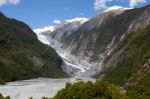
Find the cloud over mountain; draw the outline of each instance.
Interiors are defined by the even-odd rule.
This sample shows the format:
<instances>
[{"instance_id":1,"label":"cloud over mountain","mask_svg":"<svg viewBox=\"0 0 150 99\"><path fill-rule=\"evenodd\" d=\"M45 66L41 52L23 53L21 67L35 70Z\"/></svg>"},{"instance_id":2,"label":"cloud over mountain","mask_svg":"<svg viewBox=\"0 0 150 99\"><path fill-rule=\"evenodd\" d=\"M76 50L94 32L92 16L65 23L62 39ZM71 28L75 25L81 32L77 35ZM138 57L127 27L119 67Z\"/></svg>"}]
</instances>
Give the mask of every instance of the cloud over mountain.
<instances>
[{"instance_id":1,"label":"cloud over mountain","mask_svg":"<svg viewBox=\"0 0 150 99\"><path fill-rule=\"evenodd\" d=\"M0 0L0 6L7 5L11 4L14 5L18 4L20 1L21 0Z\"/></svg>"},{"instance_id":2,"label":"cloud over mountain","mask_svg":"<svg viewBox=\"0 0 150 99\"><path fill-rule=\"evenodd\" d=\"M122 2L128 2L128 6L132 8L133 8L137 6L141 3L145 3L148 1L146 0L95 0L94 3L94 7L95 11L101 10L99 11L104 10L110 7L110 5L109 7L107 3L112 2L119 2L117 3ZM117 5L112 5L115 6Z\"/></svg>"},{"instance_id":3,"label":"cloud over mountain","mask_svg":"<svg viewBox=\"0 0 150 99\"><path fill-rule=\"evenodd\" d=\"M130 2L129 6L131 7L135 7L140 3L146 3L148 1L144 0L130 0Z\"/></svg>"},{"instance_id":4,"label":"cloud over mountain","mask_svg":"<svg viewBox=\"0 0 150 99\"><path fill-rule=\"evenodd\" d=\"M106 9L107 7L106 3L109 2L113 1L111 0L95 0L94 4L94 8L97 12L97 10Z\"/></svg>"}]
</instances>

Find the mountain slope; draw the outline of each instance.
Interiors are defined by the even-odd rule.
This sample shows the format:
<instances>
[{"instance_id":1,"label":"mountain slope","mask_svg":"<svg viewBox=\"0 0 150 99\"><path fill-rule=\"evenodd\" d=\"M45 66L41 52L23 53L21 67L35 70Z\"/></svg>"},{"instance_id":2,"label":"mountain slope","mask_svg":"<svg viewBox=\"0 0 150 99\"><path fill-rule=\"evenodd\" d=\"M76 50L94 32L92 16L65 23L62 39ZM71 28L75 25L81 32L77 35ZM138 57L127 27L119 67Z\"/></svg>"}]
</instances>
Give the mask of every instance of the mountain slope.
<instances>
[{"instance_id":1,"label":"mountain slope","mask_svg":"<svg viewBox=\"0 0 150 99\"><path fill-rule=\"evenodd\" d=\"M120 84L127 82L135 82L143 78L137 76L143 76L147 75L150 71L149 69L150 55L150 39L150 25L149 25L143 29L139 29L135 31L129 35L128 36L123 42L120 46L121 47L117 48L113 55L115 56L117 54L121 56L117 60L118 62L116 66L115 66L116 68L109 72L106 77L107 78L113 82ZM144 75L141 74L141 75L138 73L144 73Z\"/></svg>"},{"instance_id":2,"label":"mountain slope","mask_svg":"<svg viewBox=\"0 0 150 99\"><path fill-rule=\"evenodd\" d=\"M46 35L49 40L50 44L54 48L59 52L63 54L63 56L73 63L74 64L79 65L77 66L89 68L88 66L93 66L93 70L99 71L98 68L100 67L97 67L96 70L94 66L100 64L100 61L94 62L92 61L91 63L91 59L95 60L94 59L98 56L94 56L95 53L94 48L96 41L97 37L97 33L95 32L94 32L97 28L101 26L103 22L106 22L110 20L116 16L117 15L123 12L124 11L117 11L117 13L112 12L108 12L101 14L98 15L92 19L82 24L78 24L81 22L76 22L76 21L69 24L64 25L63 27L59 28L54 31L49 33L45 32L40 33L43 35ZM93 72L91 71L84 75L86 76L93 75ZM98 55L97 53L96 55Z\"/></svg>"},{"instance_id":3,"label":"mountain slope","mask_svg":"<svg viewBox=\"0 0 150 99\"><path fill-rule=\"evenodd\" d=\"M24 23L16 20L14 19L10 19L6 17L1 13L0 14L0 60L0 80L1 82L17 80L21 79L25 79L37 77L65 77L66 75L62 70L60 66L62 62L61 58L60 58L54 50L46 45L45 45L38 41L36 34Z\"/></svg>"},{"instance_id":4,"label":"mountain slope","mask_svg":"<svg viewBox=\"0 0 150 99\"><path fill-rule=\"evenodd\" d=\"M149 87L150 79L150 25L149 25L144 28L140 29L138 29L129 35L128 36L123 42L115 51L112 55L110 59L108 59L106 64L112 64L112 65L109 70L110 71L105 71L103 72L105 75L104 79L106 79L116 84L123 85L125 89L127 89L129 90L128 94L133 98L135 99L139 99L139 97L142 97L142 99L148 99L149 96L150 98L150 85ZM113 60L114 59L115 59L117 63L114 62L115 64L115 67L112 66L114 65L112 62ZM110 61L111 63L109 63Z\"/></svg>"},{"instance_id":5,"label":"mountain slope","mask_svg":"<svg viewBox=\"0 0 150 99\"><path fill-rule=\"evenodd\" d=\"M119 75L118 73L118 77L120 76L120 78L116 78L119 81L116 81L118 84L122 84L126 78L130 77L132 72L137 72L137 68L138 70L143 64L144 66L144 61L149 61L142 58L150 55L149 54L145 52L149 50L147 43L148 45L149 41L149 33L148 35L149 27L148 29L150 22L150 18L149 16L150 12L150 8L148 5L143 12L143 13L131 22L127 31L122 40L123 41L120 41L114 50L110 55L106 57L103 63L103 68L101 72L101 73L105 73L110 71L117 67L117 68L121 67L119 71L117 72L121 74ZM127 61L129 62L126 62L126 66L120 66L121 62L123 62L124 63L128 58L132 58ZM132 42L134 42L134 44L129 44ZM148 48L143 48L143 46L147 47ZM131 55L134 53L136 55ZM125 67L124 70L122 67ZM115 77L113 79L115 80ZM114 75L109 75L112 76ZM129 54L128 52L129 50ZM133 69L132 67L133 65ZM122 78L121 76L122 74ZM143 28L145 29L142 29ZM134 31L136 32L133 32ZM139 55L141 56L138 56ZM127 76L128 74L128 77Z\"/></svg>"},{"instance_id":6,"label":"mountain slope","mask_svg":"<svg viewBox=\"0 0 150 99\"><path fill-rule=\"evenodd\" d=\"M150 7L149 5L141 8L129 9L125 9L121 8L113 10L105 11L97 15L88 21L82 24L77 28L75 29L69 28L71 25L57 29L46 36L53 47L57 50L62 53L62 57L63 56L69 60L74 64L79 66L80 67L86 67L86 71L83 73L76 74L76 76L94 76L94 77L100 74L101 73L106 72L110 69L116 66L116 65L114 61L118 62L114 58L110 59L113 62L109 62L109 60L113 54L116 49L124 40L131 33L135 30L139 28L145 27L146 25L150 24ZM69 30L65 31L62 30L66 28ZM45 35L44 32L43 35Z\"/></svg>"},{"instance_id":7,"label":"mountain slope","mask_svg":"<svg viewBox=\"0 0 150 99\"><path fill-rule=\"evenodd\" d=\"M97 15L93 18L86 22L80 25L79 27L75 29L69 28L69 30L67 31L62 32L63 30L62 28L58 29L57 29L47 36L49 38L49 42L52 42L52 47L53 45L55 49L59 49L63 54L65 56L73 63L81 67L85 67L89 68L82 74L77 75L80 76L94 76L100 73L100 71L103 71L103 62L105 62L105 58L111 54L111 53L127 35L137 28L143 27L150 23L150 13L149 15L150 7L148 6L142 8L128 9L118 9L107 11L104 12ZM71 25L67 26L68 27Z\"/></svg>"},{"instance_id":8,"label":"mountain slope","mask_svg":"<svg viewBox=\"0 0 150 99\"><path fill-rule=\"evenodd\" d=\"M143 9L139 9L127 10L122 13L118 15L117 13L117 15L113 12L109 12L103 13L99 15L92 19L81 27L76 31L69 36L67 38L64 43L69 45L73 40L72 46L71 53L76 55L77 56L85 56L89 57L89 60L87 61L97 61L102 57L106 55L100 55L103 54L107 54L107 51L106 53L104 52L108 50L106 49L111 49L113 46L114 44L114 47L121 38L128 28L128 25L129 27L131 21L141 14L143 12L144 8ZM112 43L113 43L111 46L108 45ZM109 48L110 46L111 48ZM91 24L92 23L94 24ZM91 27L92 26L94 27ZM90 29L91 28L93 29Z\"/></svg>"}]
</instances>

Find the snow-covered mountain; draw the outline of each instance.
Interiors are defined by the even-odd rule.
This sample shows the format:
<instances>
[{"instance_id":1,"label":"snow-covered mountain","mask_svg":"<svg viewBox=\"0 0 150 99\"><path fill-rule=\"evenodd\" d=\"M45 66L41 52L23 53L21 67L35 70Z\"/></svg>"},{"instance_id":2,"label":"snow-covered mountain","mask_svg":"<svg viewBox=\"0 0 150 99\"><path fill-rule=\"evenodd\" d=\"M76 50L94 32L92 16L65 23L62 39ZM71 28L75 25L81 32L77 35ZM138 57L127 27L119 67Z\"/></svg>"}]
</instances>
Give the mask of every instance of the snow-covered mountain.
<instances>
[{"instance_id":1,"label":"snow-covered mountain","mask_svg":"<svg viewBox=\"0 0 150 99\"><path fill-rule=\"evenodd\" d=\"M61 23L59 27L52 32L43 32L38 35L39 39L43 38L39 35L45 36L46 40L48 40L50 46L52 46L59 54L64 59L70 62L76 66L78 66L84 69L83 71L81 68L81 72L71 70L72 74L76 76L91 76L97 74L101 69L102 59L103 61L104 57L110 53L112 46L114 46L115 37L111 36L110 40L106 43L108 44L101 45L104 46L98 50L100 51L97 53L94 51L95 49L96 44L98 36L98 33L93 31L93 29L103 27L103 24L109 22L115 17L122 13L117 13L114 11L107 11L97 15L88 21L84 22L84 23L80 21L71 21L74 20L79 20L78 18L67 21L66 20L63 24ZM65 67L65 71L67 71L68 73L67 67ZM118 10L121 11L123 14L124 9L122 10ZM117 10L116 10L117 12L119 11ZM105 49L106 47L106 51Z\"/></svg>"},{"instance_id":2,"label":"snow-covered mountain","mask_svg":"<svg viewBox=\"0 0 150 99\"><path fill-rule=\"evenodd\" d=\"M83 72L88 68L84 67L78 67L78 65L73 63L73 62L69 60L71 59L68 59L68 57L69 53L61 47L63 47L63 46L61 42L65 38L73 33L73 31L75 31L83 24L87 21L88 21L88 18L73 18L75 19L64 20L66 21L59 23L61 24L55 24L54 26L50 26L38 29L34 29L34 32L37 34L38 38L42 43L52 46L63 59L64 61L64 65L61 67L64 68L64 72L65 71L72 76L75 76L75 73L78 72Z\"/></svg>"},{"instance_id":3,"label":"snow-covered mountain","mask_svg":"<svg viewBox=\"0 0 150 99\"><path fill-rule=\"evenodd\" d=\"M53 26L51 25L52 26L48 26L41 28L36 29L32 30L37 34L39 40L45 44L46 44L50 45L50 41L49 43L47 36L50 35L52 35L49 37L53 37L53 39L57 39L55 38L56 36L58 41L58 37L60 40L61 36L66 35L65 33L69 33L69 30L71 34L71 31L77 29L79 26L89 20L87 19L89 18L85 18L77 17L79 18L75 18L66 20L65 21L58 24L54 24ZM57 33L60 31L62 33Z\"/></svg>"},{"instance_id":4,"label":"snow-covered mountain","mask_svg":"<svg viewBox=\"0 0 150 99\"><path fill-rule=\"evenodd\" d=\"M74 65L74 67L79 66L80 72L76 70L71 71L72 74L76 76L93 76L97 75L102 71L107 71L112 65L110 64L106 66L104 62L108 59L106 58L113 54L112 53L120 44L127 36L129 33L138 28L143 27L147 24L149 24L149 7L139 8L134 9L118 7L113 7L108 9L103 12L98 14L89 20L83 23L79 21L71 21L71 23L64 24L57 28L52 32L43 32L42 35L46 36L47 39L50 44L48 45L52 46L63 59L68 61ZM68 73L67 67L65 67L65 69ZM80 69L83 68L84 70Z\"/></svg>"}]
</instances>

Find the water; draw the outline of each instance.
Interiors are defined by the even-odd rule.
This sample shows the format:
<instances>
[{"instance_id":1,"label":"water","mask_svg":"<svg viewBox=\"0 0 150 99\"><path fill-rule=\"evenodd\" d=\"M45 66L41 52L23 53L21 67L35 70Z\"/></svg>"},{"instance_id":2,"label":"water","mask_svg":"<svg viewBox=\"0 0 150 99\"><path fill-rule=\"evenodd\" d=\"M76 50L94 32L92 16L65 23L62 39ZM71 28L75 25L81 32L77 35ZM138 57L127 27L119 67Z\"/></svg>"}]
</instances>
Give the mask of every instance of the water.
<instances>
[{"instance_id":1,"label":"water","mask_svg":"<svg viewBox=\"0 0 150 99\"><path fill-rule=\"evenodd\" d=\"M5 85L0 85L0 93L1 93L6 96L7 96L7 95L11 97L11 99L27 99L32 96L33 98L34 99L41 99L43 96L52 97L57 93L57 91L65 87L65 86L67 82L72 83L76 82L81 80L87 82L85 81L90 81L95 82L95 79L91 78L77 78L73 77L73 78L54 79L48 78L41 78L28 80L18 81L8 83Z\"/></svg>"}]
</instances>

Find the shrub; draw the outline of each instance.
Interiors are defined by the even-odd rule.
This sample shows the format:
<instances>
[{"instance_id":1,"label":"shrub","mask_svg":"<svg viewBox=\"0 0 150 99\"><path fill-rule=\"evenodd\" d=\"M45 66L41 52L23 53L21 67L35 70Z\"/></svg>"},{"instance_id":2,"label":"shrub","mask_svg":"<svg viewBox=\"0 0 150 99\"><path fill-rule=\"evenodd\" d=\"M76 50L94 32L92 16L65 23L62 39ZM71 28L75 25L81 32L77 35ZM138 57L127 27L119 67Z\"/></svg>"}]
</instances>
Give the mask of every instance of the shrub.
<instances>
[{"instance_id":1,"label":"shrub","mask_svg":"<svg viewBox=\"0 0 150 99\"><path fill-rule=\"evenodd\" d=\"M65 88L59 91L58 92L54 98L52 99L128 99L128 98L121 88L110 83L106 81L97 81L93 84L92 82L78 82L74 84L67 84Z\"/></svg>"}]
</instances>

